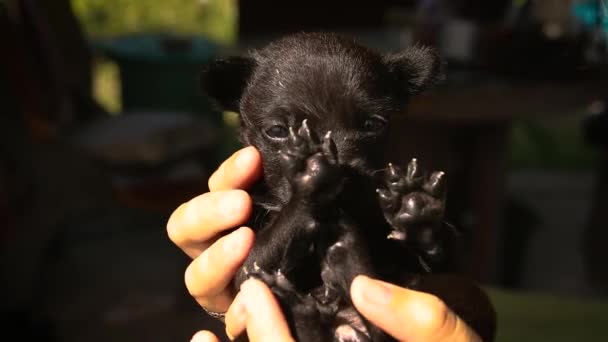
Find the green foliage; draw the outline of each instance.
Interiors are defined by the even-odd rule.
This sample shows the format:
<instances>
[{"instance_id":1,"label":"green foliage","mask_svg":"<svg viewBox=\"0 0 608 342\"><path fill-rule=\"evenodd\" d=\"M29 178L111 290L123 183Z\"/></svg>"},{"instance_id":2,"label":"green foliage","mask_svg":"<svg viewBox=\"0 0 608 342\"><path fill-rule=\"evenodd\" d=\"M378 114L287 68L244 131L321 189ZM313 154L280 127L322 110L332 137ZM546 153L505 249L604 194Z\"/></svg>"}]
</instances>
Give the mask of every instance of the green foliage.
<instances>
[{"instance_id":1,"label":"green foliage","mask_svg":"<svg viewBox=\"0 0 608 342\"><path fill-rule=\"evenodd\" d=\"M236 39L237 15L237 7L236 0L92 0L71 0L76 14L79 18L88 36L95 39L111 37L124 34L144 32L162 32L178 34L191 34L202 35L219 42L227 44L233 43Z\"/></svg>"},{"instance_id":2,"label":"green foliage","mask_svg":"<svg viewBox=\"0 0 608 342\"><path fill-rule=\"evenodd\" d=\"M579 115L573 114L565 117L552 118L548 120L519 120L514 122L510 143L510 164L513 169L529 168L578 170L593 168L597 153L583 141Z\"/></svg>"},{"instance_id":3,"label":"green foliage","mask_svg":"<svg viewBox=\"0 0 608 342\"><path fill-rule=\"evenodd\" d=\"M107 60L97 59L95 65L93 87L93 95L98 102L110 113L113 114L117 113L121 110L120 81L119 70L117 65Z\"/></svg>"},{"instance_id":4,"label":"green foliage","mask_svg":"<svg viewBox=\"0 0 608 342\"><path fill-rule=\"evenodd\" d=\"M593 300L543 293L517 292L496 288L486 288L496 309L498 317L498 335L495 341L502 342L508 342L549 341L553 342L570 341L608 341L608 332L605 328L608 323L608 302L600 299Z\"/></svg>"}]
</instances>

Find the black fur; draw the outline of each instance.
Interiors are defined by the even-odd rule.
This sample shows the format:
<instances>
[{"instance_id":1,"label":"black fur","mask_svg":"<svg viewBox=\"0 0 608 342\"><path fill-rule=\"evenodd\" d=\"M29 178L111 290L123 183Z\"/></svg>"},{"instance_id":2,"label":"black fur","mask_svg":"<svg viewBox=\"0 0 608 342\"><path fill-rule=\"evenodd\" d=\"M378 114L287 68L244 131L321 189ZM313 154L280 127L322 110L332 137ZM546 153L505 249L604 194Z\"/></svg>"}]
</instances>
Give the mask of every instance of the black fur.
<instances>
[{"instance_id":1,"label":"black fur","mask_svg":"<svg viewBox=\"0 0 608 342\"><path fill-rule=\"evenodd\" d=\"M431 49L414 47L395 54L383 55L363 47L348 38L326 33L302 33L283 38L250 55L214 62L206 68L201 78L203 89L223 107L240 113L242 143L256 147L263 157L264 179L252 191L255 209L250 225L256 230L256 243L241 272L236 275L236 287L252 275L267 282L278 298L298 341L383 341L392 339L368 322L354 310L349 297L350 284L356 275L363 274L438 295L488 342L494 338L495 318L491 304L480 289L464 278L427 275L441 258L442 244L446 236L442 219L445 206L445 175L440 172L424 175L414 159L404 171L393 165L387 166L382 158L391 117L403 113L409 96L418 93L441 78L442 61Z\"/></svg>"}]
</instances>

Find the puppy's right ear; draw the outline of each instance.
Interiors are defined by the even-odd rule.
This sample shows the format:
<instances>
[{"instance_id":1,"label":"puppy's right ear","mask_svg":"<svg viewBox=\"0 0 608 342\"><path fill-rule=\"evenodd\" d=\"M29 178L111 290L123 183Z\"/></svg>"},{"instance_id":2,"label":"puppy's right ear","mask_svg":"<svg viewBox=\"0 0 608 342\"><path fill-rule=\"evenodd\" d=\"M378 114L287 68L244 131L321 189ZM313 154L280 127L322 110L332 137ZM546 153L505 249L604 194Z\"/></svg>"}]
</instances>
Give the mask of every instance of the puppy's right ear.
<instances>
[{"instance_id":1,"label":"puppy's right ear","mask_svg":"<svg viewBox=\"0 0 608 342\"><path fill-rule=\"evenodd\" d=\"M247 85L249 79L255 66L255 62L252 58L242 57L230 57L232 58L217 60L212 62L205 66L200 77L200 83L204 92L218 103L224 110L238 112L239 110L239 102Z\"/></svg>"}]
</instances>

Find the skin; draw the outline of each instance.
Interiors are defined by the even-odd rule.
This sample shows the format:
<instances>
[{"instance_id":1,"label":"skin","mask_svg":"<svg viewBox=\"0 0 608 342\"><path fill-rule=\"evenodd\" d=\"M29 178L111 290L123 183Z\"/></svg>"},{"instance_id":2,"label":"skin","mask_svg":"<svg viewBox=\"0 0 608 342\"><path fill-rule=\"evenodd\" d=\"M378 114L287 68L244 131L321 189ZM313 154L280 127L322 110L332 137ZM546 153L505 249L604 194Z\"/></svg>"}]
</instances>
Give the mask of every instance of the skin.
<instances>
[{"instance_id":1,"label":"skin","mask_svg":"<svg viewBox=\"0 0 608 342\"><path fill-rule=\"evenodd\" d=\"M229 336L236 336L246 331L251 341L294 341L276 300L267 286L258 280L251 279L243 283L238 294L233 293L230 285L236 271L244 262L254 243L254 233L249 227L241 227L228 234L218 238L223 233L245 223L251 212L252 202L245 190L262 175L260 153L251 146L237 152L223 163L209 179L209 192L194 198L176 209L167 223L168 237L193 260L185 272L185 281L187 289L200 305L209 311L226 312L226 331ZM357 276L351 286L351 297L358 311L376 325L400 341L416 342L421 341L448 341L477 342L481 339L436 296L403 288L363 276ZM212 332L202 331L194 335L191 341L220 341Z\"/></svg>"}]
</instances>

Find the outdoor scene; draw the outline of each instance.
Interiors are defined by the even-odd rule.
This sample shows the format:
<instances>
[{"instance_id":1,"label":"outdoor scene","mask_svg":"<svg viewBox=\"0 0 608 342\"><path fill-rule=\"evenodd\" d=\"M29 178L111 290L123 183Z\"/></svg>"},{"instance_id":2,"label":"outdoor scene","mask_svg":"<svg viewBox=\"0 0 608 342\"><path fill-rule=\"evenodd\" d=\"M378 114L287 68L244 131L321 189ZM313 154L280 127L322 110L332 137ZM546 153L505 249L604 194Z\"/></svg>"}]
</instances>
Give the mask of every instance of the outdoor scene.
<instances>
[{"instance_id":1,"label":"outdoor scene","mask_svg":"<svg viewBox=\"0 0 608 342\"><path fill-rule=\"evenodd\" d=\"M607 104L608 8L604 0L414 0L285 2L222 0L54 0L5 0L0 3L0 40L6 48L0 68L0 98L5 105L0 123L0 239L3 315L7 331L19 334L24 341L188 341L197 330L211 330L227 342L222 323L206 314L190 295L184 283L184 272L192 260L167 238L167 219L183 203L208 191L208 178L226 158L243 146L238 139L239 113L223 110L200 89L201 70L215 59L244 54L286 34L305 31L337 31L381 52L399 51L415 44L433 46L447 62L445 81L410 100L407 112L392 122L388 158L403 166L413 157L429 169L445 171L449 178L445 219L459 231L463 243L449 254L449 271L476 279L488 293L498 315L497 341L539 341L603 340L608 319L608 270L606 266L608 234L608 113Z\"/></svg>"}]
</instances>

